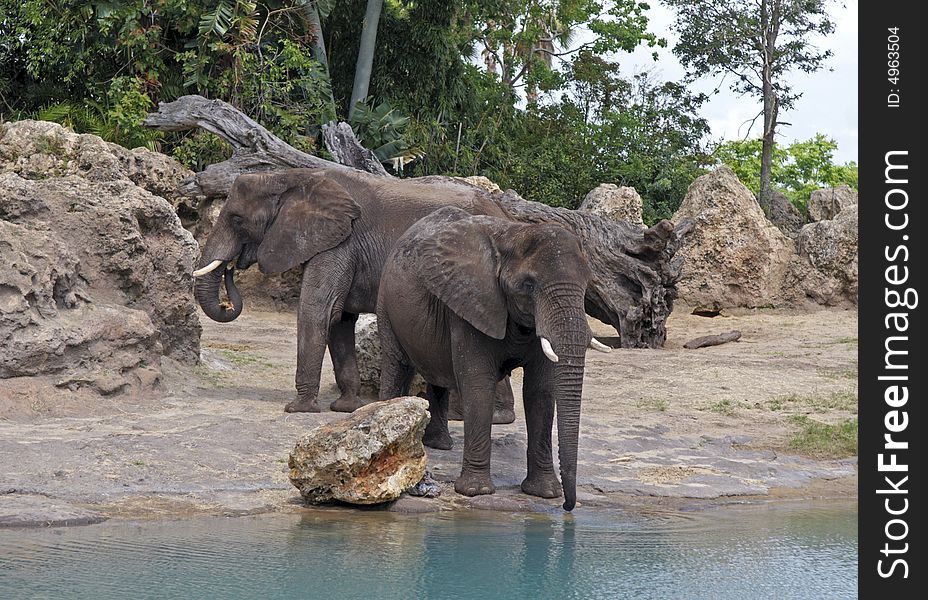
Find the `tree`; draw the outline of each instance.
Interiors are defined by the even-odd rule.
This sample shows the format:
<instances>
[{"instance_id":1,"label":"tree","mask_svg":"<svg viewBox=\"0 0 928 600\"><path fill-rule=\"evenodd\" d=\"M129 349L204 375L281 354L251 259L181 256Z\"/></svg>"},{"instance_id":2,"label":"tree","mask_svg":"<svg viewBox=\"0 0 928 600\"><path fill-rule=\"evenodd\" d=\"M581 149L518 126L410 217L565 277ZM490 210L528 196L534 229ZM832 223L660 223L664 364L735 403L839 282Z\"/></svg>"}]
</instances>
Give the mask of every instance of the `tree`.
<instances>
[{"instance_id":1,"label":"tree","mask_svg":"<svg viewBox=\"0 0 928 600\"><path fill-rule=\"evenodd\" d=\"M367 99L376 44L377 30L382 10L383 0L368 0L361 33L358 55L355 70L354 82L348 112L349 119L353 116L357 103Z\"/></svg>"},{"instance_id":2,"label":"tree","mask_svg":"<svg viewBox=\"0 0 928 600\"><path fill-rule=\"evenodd\" d=\"M837 147L836 142L822 134L816 134L813 138L803 141L796 141L785 147L776 147L771 162L771 186L785 193L796 207L805 214L810 193L817 189L846 185L858 189L857 166L854 162L836 164L832 156ZM731 167L742 182L757 195L760 188L760 170L762 151L762 141L759 137L746 140L728 141L715 148L713 156L716 160Z\"/></svg>"},{"instance_id":3,"label":"tree","mask_svg":"<svg viewBox=\"0 0 928 600\"><path fill-rule=\"evenodd\" d=\"M556 68L555 61L567 64L576 53L586 50L599 54L623 51L632 52L643 42L652 47L666 45L666 41L647 31L648 20L645 14L647 4L629 0L615 0L608 2L593 0L476 0L468 3L468 12L473 30L473 38L479 48L488 72L499 73L501 82L512 89L525 87L527 103L535 105L539 90L562 89L564 80ZM575 43L582 29L588 33L581 43Z\"/></svg>"},{"instance_id":4,"label":"tree","mask_svg":"<svg viewBox=\"0 0 928 600\"><path fill-rule=\"evenodd\" d=\"M784 77L794 69L808 73L818 71L832 52L818 49L810 41L811 36L828 34L834 31L834 25L826 11L827 0L664 0L678 13L674 28L680 37L674 51L683 65L691 69L693 78L709 75L733 76L730 88L737 93L762 97L763 108L757 117L763 116L761 167L758 201L766 213L770 209L771 178L776 129L783 122L778 121L779 113L790 109L801 94L796 93Z\"/></svg>"}]
</instances>

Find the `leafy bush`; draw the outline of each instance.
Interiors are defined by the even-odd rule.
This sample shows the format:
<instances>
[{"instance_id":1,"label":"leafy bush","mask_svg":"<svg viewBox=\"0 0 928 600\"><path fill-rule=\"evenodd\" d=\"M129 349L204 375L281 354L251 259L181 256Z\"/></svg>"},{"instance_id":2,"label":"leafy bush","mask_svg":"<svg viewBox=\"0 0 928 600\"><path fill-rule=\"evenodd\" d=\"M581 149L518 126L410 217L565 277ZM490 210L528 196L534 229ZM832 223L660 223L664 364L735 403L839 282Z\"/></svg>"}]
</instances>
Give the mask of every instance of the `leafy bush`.
<instances>
[{"instance_id":1,"label":"leafy bush","mask_svg":"<svg viewBox=\"0 0 928 600\"><path fill-rule=\"evenodd\" d=\"M858 169L856 163L835 164L833 154L837 147L836 142L822 134L816 134L813 138L803 141L796 141L785 147L776 145L773 158L772 180L774 187L786 194L790 200L803 214L807 214L806 204L813 190L845 184L858 189ZM755 195L759 194L761 153L762 141L758 138L746 140L725 142L716 147L713 155L716 160L731 167L738 177Z\"/></svg>"}]
</instances>

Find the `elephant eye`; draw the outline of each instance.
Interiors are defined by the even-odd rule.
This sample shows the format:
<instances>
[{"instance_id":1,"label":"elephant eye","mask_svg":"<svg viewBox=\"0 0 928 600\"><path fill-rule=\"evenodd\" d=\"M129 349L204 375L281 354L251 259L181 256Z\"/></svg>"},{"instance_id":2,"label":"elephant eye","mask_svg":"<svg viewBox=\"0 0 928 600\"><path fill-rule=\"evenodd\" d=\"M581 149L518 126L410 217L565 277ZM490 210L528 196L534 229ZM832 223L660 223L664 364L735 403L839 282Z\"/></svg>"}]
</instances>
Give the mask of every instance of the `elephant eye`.
<instances>
[{"instance_id":1,"label":"elephant eye","mask_svg":"<svg viewBox=\"0 0 928 600\"><path fill-rule=\"evenodd\" d=\"M244 219L241 216L237 215L232 215L231 218L232 224L237 227L241 227L244 223Z\"/></svg>"},{"instance_id":2,"label":"elephant eye","mask_svg":"<svg viewBox=\"0 0 928 600\"><path fill-rule=\"evenodd\" d=\"M536 288L536 283L534 279L530 277L526 277L521 283L521 287L525 292L530 293L534 292Z\"/></svg>"}]
</instances>

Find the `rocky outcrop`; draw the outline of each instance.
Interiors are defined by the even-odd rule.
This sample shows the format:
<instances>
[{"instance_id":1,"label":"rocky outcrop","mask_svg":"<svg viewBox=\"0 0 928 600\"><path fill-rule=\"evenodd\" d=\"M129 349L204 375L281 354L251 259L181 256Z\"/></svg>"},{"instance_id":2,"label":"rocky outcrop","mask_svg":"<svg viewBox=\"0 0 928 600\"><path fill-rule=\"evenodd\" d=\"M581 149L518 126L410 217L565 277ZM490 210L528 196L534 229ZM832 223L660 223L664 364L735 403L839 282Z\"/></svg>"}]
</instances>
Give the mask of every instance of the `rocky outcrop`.
<instances>
[{"instance_id":1,"label":"rocky outcrop","mask_svg":"<svg viewBox=\"0 0 928 600\"><path fill-rule=\"evenodd\" d=\"M690 187L680 207L673 217L675 223L687 217L695 219L695 227L685 238L677 256L683 256L683 271L678 287L678 297L689 305L717 308L738 306L752 307L782 303L784 282L794 255L792 242L776 227L767 220L754 196L739 180L730 168L723 166L710 173L697 178Z\"/></svg>"},{"instance_id":2,"label":"rocky outcrop","mask_svg":"<svg viewBox=\"0 0 928 600\"><path fill-rule=\"evenodd\" d=\"M171 203L148 190L167 193L187 171L169 157L139 149L131 151L89 135L76 135L53 123L23 121L0 126L0 218L32 228L49 229L65 240L80 262L89 293L94 299L145 311L160 334L165 354L181 360L196 361L199 354L199 324L192 296L192 269L199 252L196 242L182 227Z\"/></svg>"},{"instance_id":3,"label":"rocky outcrop","mask_svg":"<svg viewBox=\"0 0 928 600\"><path fill-rule=\"evenodd\" d=\"M4 251L3 265L19 265L5 274L0 293L3 314L0 329L0 354L5 358L0 378L55 376L57 384L91 388L105 395L152 385L160 375L160 354L190 363L198 361L200 327L192 295L192 270L199 250L192 236L183 229L171 203L155 193L173 194L178 180L188 172L168 157L142 149L128 150L90 135L77 135L54 123L24 121L0 125L0 246Z\"/></svg>"},{"instance_id":4,"label":"rocky outcrop","mask_svg":"<svg viewBox=\"0 0 928 600\"><path fill-rule=\"evenodd\" d=\"M290 480L306 500L313 503L339 501L355 504L376 504L397 499L403 491L417 484L426 473L427 458L421 439L430 417L426 400L416 397L401 397L389 401L372 403L359 409L343 420L323 425L303 436L297 443L289 458Z\"/></svg>"},{"instance_id":5,"label":"rocky outcrop","mask_svg":"<svg viewBox=\"0 0 928 600\"><path fill-rule=\"evenodd\" d=\"M819 304L834 306L848 305L856 306L858 302L858 272L859 266L858 237L858 208L856 204L845 206L834 219L815 222L803 227L797 239L797 245L800 260L793 266L791 277L794 287Z\"/></svg>"},{"instance_id":6,"label":"rocky outcrop","mask_svg":"<svg viewBox=\"0 0 928 600\"><path fill-rule=\"evenodd\" d=\"M828 188L816 190L811 193L807 206L810 219L814 222L835 219L846 207L858 205L858 192L847 185L842 185L835 188Z\"/></svg>"},{"instance_id":7,"label":"rocky outcrop","mask_svg":"<svg viewBox=\"0 0 928 600\"><path fill-rule=\"evenodd\" d=\"M148 389L158 380L162 348L159 337L146 313L121 306L93 303L87 292L87 282L81 274L79 261L67 244L54 232L37 230L0 220L0 293L0 395L10 397L25 386L22 378L40 378L46 390L62 387L74 392L84 389L104 395Z\"/></svg>"},{"instance_id":8,"label":"rocky outcrop","mask_svg":"<svg viewBox=\"0 0 928 600\"><path fill-rule=\"evenodd\" d=\"M165 155L142 148L128 149L90 134L74 134L58 124L41 121L25 120L0 125L0 172L13 172L26 179L36 180L73 175L90 182L100 182L126 180L159 197L173 199L177 194L177 185L193 173L175 160Z\"/></svg>"},{"instance_id":9,"label":"rocky outcrop","mask_svg":"<svg viewBox=\"0 0 928 600\"><path fill-rule=\"evenodd\" d=\"M805 222L803 216L796 208L785 194L779 191L774 190L772 193L769 220L785 234L789 238L794 241L798 238L799 233Z\"/></svg>"},{"instance_id":10,"label":"rocky outcrop","mask_svg":"<svg viewBox=\"0 0 928 600\"><path fill-rule=\"evenodd\" d=\"M644 226L642 215L642 199L634 188L607 183L603 183L592 190L585 197L578 210L593 213L610 220L621 220L629 222L643 228Z\"/></svg>"}]
</instances>

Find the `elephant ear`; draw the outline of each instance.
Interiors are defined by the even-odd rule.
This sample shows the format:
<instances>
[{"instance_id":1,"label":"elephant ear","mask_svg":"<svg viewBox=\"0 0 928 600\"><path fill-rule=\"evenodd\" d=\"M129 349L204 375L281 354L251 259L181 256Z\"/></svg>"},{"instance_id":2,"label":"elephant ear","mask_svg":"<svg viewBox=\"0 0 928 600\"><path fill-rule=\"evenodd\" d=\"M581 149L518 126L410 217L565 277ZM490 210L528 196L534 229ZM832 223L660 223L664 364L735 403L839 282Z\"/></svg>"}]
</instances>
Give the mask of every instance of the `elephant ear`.
<instances>
[{"instance_id":1,"label":"elephant ear","mask_svg":"<svg viewBox=\"0 0 928 600\"><path fill-rule=\"evenodd\" d=\"M416 248L420 267L417 275L431 293L437 297L455 313L483 333L495 339L505 338L508 313L505 298L499 282L500 261L499 253L493 238L493 221L499 220L488 217L475 217L461 210L448 207L440 210L422 221L431 221L420 228Z\"/></svg>"},{"instance_id":2,"label":"elephant ear","mask_svg":"<svg viewBox=\"0 0 928 600\"><path fill-rule=\"evenodd\" d=\"M307 261L314 256L339 244L351 234L353 221L361 215L361 208L342 186L327 178L303 179L281 193L278 213L258 249L258 264L263 273L280 273Z\"/></svg>"}]
</instances>

